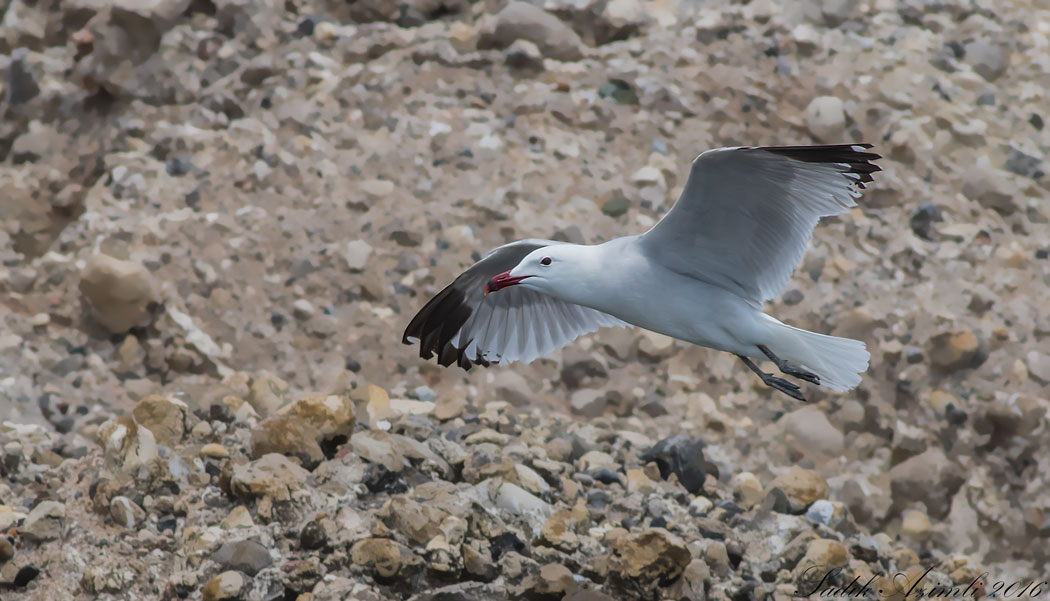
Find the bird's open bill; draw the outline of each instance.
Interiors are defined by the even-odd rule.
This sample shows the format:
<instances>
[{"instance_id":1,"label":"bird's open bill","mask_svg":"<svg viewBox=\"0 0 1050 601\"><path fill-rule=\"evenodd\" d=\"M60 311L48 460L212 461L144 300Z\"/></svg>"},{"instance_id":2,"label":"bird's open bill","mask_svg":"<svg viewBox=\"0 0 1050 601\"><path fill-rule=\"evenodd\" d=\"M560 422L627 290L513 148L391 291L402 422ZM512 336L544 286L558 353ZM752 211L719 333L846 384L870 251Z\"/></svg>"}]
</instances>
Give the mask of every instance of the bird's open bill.
<instances>
[{"instance_id":1,"label":"bird's open bill","mask_svg":"<svg viewBox=\"0 0 1050 601\"><path fill-rule=\"evenodd\" d=\"M487 295L491 292L495 292L507 287L514 285L531 276L519 276L515 277L510 275L510 270L509 270L492 277L483 290L483 295Z\"/></svg>"}]
</instances>

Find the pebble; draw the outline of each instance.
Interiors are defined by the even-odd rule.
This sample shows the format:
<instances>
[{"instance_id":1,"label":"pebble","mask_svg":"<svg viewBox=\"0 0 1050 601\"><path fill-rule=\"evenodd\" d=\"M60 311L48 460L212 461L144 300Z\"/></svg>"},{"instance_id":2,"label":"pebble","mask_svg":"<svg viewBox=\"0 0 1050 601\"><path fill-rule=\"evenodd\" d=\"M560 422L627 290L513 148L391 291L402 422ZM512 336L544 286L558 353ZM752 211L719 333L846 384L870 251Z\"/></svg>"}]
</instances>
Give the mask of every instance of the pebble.
<instances>
[{"instance_id":1,"label":"pebble","mask_svg":"<svg viewBox=\"0 0 1050 601\"><path fill-rule=\"evenodd\" d=\"M691 560L691 554L680 538L661 528L653 528L634 534L629 534L616 539L610 547L609 568L609 577L628 579L651 586L652 584L672 581L680 576Z\"/></svg>"},{"instance_id":2,"label":"pebble","mask_svg":"<svg viewBox=\"0 0 1050 601\"><path fill-rule=\"evenodd\" d=\"M378 577L391 579L397 575L402 565L401 552L398 546L394 541L383 538L368 538L354 544L350 552L351 558L354 564L368 567L374 570Z\"/></svg>"},{"instance_id":3,"label":"pebble","mask_svg":"<svg viewBox=\"0 0 1050 601\"><path fill-rule=\"evenodd\" d=\"M63 527L65 523L66 511L65 505L59 502L47 500L36 504L25 519L24 523L18 528L20 534L31 541L40 542L56 539L62 535Z\"/></svg>"},{"instance_id":4,"label":"pebble","mask_svg":"<svg viewBox=\"0 0 1050 601\"><path fill-rule=\"evenodd\" d=\"M536 44L543 56L563 61L575 61L583 57L582 42L577 34L570 27L555 16L535 5L516 0L507 4L496 16L495 25L492 31L482 32L478 42L478 49L509 47L515 40L524 39Z\"/></svg>"},{"instance_id":5,"label":"pebble","mask_svg":"<svg viewBox=\"0 0 1050 601\"><path fill-rule=\"evenodd\" d=\"M774 478L767 486L767 490L778 488L785 493L792 505L800 507L805 507L820 499L827 499L830 489L826 481L815 471L795 466Z\"/></svg>"},{"instance_id":6,"label":"pebble","mask_svg":"<svg viewBox=\"0 0 1050 601\"><path fill-rule=\"evenodd\" d=\"M201 446L199 453L201 457L215 459L224 459L229 456L229 452L223 445L216 443L208 443Z\"/></svg>"},{"instance_id":7,"label":"pebble","mask_svg":"<svg viewBox=\"0 0 1050 601\"><path fill-rule=\"evenodd\" d=\"M645 463L652 461L656 462L662 478L667 479L671 474L675 474L680 484L690 493L697 494L702 490L706 475L706 464L704 458L702 441L690 439L681 435L676 435L661 440L638 456Z\"/></svg>"},{"instance_id":8,"label":"pebble","mask_svg":"<svg viewBox=\"0 0 1050 601\"><path fill-rule=\"evenodd\" d=\"M113 520L119 525L125 528L135 528L137 524L141 523L145 516L144 510L128 498L124 496L116 496L111 499L110 504L110 514Z\"/></svg>"},{"instance_id":9,"label":"pebble","mask_svg":"<svg viewBox=\"0 0 1050 601\"><path fill-rule=\"evenodd\" d=\"M80 274L80 291L90 302L93 314L100 324L114 334L123 334L145 319L149 305L157 301L156 286L150 273L142 264L134 261L125 261L100 253L94 255L88 260Z\"/></svg>"},{"instance_id":10,"label":"pebble","mask_svg":"<svg viewBox=\"0 0 1050 601\"><path fill-rule=\"evenodd\" d=\"M927 345L927 349L931 363L935 368L948 372L953 372L965 369L971 369L979 366L989 357L986 343L973 332L968 330L952 330L943 332L931 337Z\"/></svg>"},{"instance_id":11,"label":"pebble","mask_svg":"<svg viewBox=\"0 0 1050 601\"><path fill-rule=\"evenodd\" d=\"M273 560L266 546L254 540L244 540L222 544L209 558L226 569L239 571L253 577L272 564Z\"/></svg>"},{"instance_id":12,"label":"pebble","mask_svg":"<svg viewBox=\"0 0 1050 601\"><path fill-rule=\"evenodd\" d=\"M301 548L305 550L313 550L323 548L327 543L328 539L327 532L322 522L317 519L306 524L301 531L299 539Z\"/></svg>"},{"instance_id":13,"label":"pebble","mask_svg":"<svg viewBox=\"0 0 1050 601\"><path fill-rule=\"evenodd\" d=\"M148 429L153 433L155 441L159 444L172 447L180 443L185 435L188 410L186 404L178 400L159 395L149 395L138 402L133 411L134 419L139 425Z\"/></svg>"},{"instance_id":14,"label":"pebble","mask_svg":"<svg viewBox=\"0 0 1050 601\"><path fill-rule=\"evenodd\" d=\"M204 601L236 601L242 598L242 594L246 587L247 582L243 574L237 571L229 570L216 575L207 582L202 591Z\"/></svg>"},{"instance_id":15,"label":"pebble","mask_svg":"<svg viewBox=\"0 0 1050 601\"><path fill-rule=\"evenodd\" d=\"M846 119L842 100L834 96L822 96L813 99L806 108L805 114L807 127L813 136L822 142L829 143L842 143L845 133Z\"/></svg>"},{"instance_id":16,"label":"pebble","mask_svg":"<svg viewBox=\"0 0 1050 601\"><path fill-rule=\"evenodd\" d=\"M248 509L242 505L238 505L231 510L223 520L221 524L223 529L230 530L245 528L252 528L255 524Z\"/></svg>"}]
</instances>

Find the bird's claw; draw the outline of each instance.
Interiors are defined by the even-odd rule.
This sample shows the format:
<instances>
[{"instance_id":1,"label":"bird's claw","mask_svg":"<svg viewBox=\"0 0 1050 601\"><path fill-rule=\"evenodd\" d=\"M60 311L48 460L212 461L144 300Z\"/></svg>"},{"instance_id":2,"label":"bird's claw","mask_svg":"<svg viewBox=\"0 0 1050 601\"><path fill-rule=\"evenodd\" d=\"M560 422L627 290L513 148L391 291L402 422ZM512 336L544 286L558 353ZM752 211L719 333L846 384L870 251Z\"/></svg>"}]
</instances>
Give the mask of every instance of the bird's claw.
<instances>
[{"instance_id":1,"label":"bird's claw","mask_svg":"<svg viewBox=\"0 0 1050 601\"><path fill-rule=\"evenodd\" d=\"M785 379L773 376L769 374L762 380L766 385L778 390L799 401L806 402L806 399L801 392L800 387Z\"/></svg>"}]
</instances>

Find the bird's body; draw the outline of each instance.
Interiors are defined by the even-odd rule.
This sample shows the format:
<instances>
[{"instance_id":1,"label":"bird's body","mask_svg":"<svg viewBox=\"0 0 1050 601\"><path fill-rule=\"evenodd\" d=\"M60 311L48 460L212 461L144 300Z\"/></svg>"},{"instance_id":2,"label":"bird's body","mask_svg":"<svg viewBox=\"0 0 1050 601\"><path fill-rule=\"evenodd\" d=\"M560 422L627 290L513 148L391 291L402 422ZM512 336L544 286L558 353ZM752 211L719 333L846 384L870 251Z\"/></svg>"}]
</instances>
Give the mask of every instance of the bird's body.
<instances>
[{"instance_id":1,"label":"bird's body","mask_svg":"<svg viewBox=\"0 0 1050 601\"><path fill-rule=\"evenodd\" d=\"M797 385L760 371L750 359L772 359L784 373L840 391L856 387L869 360L863 343L799 330L763 313L762 302L780 293L802 254L819 217L844 213L877 167L869 162L877 157L861 145L834 146L716 149L697 157L680 200L650 232L618 238L599 245L578 245L532 238L496 248L428 302L407 327L403 342L420 342L423 359L436 352L441 365L456 363L468 370L472 363L531 361L601 326L634 325L702 346L736 354L770 386L804 401Z\"/></svg>"}]
</instances>

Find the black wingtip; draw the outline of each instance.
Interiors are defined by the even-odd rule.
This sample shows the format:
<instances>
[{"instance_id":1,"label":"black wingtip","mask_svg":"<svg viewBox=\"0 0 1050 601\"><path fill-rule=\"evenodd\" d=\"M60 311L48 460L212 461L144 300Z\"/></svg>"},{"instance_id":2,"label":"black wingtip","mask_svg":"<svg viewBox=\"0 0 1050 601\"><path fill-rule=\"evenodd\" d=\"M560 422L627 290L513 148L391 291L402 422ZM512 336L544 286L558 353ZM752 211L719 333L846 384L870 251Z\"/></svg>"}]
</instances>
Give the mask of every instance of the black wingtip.
<instances>
[{"instance_id":1,"label":"black wingtip","mask_svg":"<svg viewBox=\"0 0 1050 601\"><path fill-rule=\"evenodd\" d=\"M850 168L844 172L856 175L857 185L863 189L866 184L873 181L872 174L882 169L873 162L884 158L875 152L865 152L874 146L869 143L804 146L784 146L760 147L760 149L799 161L814 163L833 163L846 164Z\"/></svg>"},{"instance_id":2,"label":"black wingtip","mask_svg":"<svg viewBox=\"0 0 1050 601\"><path fill-rule=\"evenodd\" d=\"M420 343L419 356L425 360L430 360L436 353L439 365L447 367L454 363L468 371L474 362L488 365L478 358L472 359L467 357L465 352L466 344L457 349L451 342L456 334L472 314L471 308L465 301L464 295L454 281L428 301L413 318L407 326L402 339L403 344L410 345L415 343L411 339L416 339Z\"/></svg>"}]
</instances>

